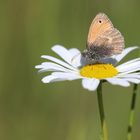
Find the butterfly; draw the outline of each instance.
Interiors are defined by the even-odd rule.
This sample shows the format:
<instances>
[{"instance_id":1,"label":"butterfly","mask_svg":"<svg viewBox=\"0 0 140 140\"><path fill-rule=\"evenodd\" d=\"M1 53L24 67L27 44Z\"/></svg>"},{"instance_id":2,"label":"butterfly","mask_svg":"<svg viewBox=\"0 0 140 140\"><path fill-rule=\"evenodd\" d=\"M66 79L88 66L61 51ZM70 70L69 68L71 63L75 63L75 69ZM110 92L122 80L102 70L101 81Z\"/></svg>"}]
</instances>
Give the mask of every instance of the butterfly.
<instances>
[{"instance_id":1,"label":"butterfly","mask_svg":"<svg viewBox=\"0 0 140 140\"><path fill-rule=\"evenodd\" d=\"M88 60L92 60L97 61L103 58L107 58L112 56L115 55L120 54L123 50L125 45L124 41L124 37L123 36L118 29L115 28L110 20L107 16L107 15L103 13L100 13L96 15L96 16L93 20L89 29L89 31L87 41L86 49L82 52L82 56Z\"/></svg>"}]
</instances>

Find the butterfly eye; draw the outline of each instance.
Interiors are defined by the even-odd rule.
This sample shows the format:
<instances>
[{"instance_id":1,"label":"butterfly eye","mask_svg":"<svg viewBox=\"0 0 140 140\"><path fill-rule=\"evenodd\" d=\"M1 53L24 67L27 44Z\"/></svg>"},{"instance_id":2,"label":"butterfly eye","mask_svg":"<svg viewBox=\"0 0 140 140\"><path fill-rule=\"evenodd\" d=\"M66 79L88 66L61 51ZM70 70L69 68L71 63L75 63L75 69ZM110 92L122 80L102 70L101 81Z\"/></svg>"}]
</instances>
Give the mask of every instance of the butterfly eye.
<instances>
[{"instance_id":1,"label":"butterfly eye","mask_svg":"<svg viewBox=\"0 0 140 140\"><path fill-rule=\"evenodd\" d=\"M99 19L99 23L102 23L101 19L100 21Z\"/></svg>"}]
</instances>

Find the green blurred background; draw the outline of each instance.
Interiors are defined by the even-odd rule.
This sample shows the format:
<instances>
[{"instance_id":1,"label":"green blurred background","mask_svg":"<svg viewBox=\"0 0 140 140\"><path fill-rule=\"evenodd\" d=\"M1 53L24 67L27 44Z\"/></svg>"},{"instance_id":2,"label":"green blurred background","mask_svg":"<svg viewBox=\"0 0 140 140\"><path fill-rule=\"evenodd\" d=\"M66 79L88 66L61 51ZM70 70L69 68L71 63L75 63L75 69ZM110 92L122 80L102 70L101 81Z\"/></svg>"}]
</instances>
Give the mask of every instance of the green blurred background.
<instances>
[{"instance_id":1,"label":"green blurred background","mask_svg":"<svg viewBox=\"0 0 140 140\"><path fill-rule=\"evenodd\" d=\"M38 74L34 66L44 61L39 57L43 54L55 55L51 52L51 46L55 44L61 44L68 48L76 47L82 51L85 47L88 29L91 22L95 15L99 12L105 12L110 18L115 26L125 35L126 47L134 45L140 45L140 0L91 0L37 0L0 0L0 65L1 63L0 72L0 140L100 140L100 124L99 115L96 97L96 93L89 92L81 87L81 81L65 82L61 82L49 84L43 84L40 79L46 74ZM126 137L126 131L128 119L129 109L132 91L132 86L128 88L124 88L117 86L113 86L105 83L103 87L104 103L109 131L110 140L124 140ZM137 102L133 136L134 140L140 140L140 113L139 109L140 103L140 95L138 95ZM134 51L124 59L127 60L135 57L139 55L139 51Z\"/></svg>"}]
</instances>

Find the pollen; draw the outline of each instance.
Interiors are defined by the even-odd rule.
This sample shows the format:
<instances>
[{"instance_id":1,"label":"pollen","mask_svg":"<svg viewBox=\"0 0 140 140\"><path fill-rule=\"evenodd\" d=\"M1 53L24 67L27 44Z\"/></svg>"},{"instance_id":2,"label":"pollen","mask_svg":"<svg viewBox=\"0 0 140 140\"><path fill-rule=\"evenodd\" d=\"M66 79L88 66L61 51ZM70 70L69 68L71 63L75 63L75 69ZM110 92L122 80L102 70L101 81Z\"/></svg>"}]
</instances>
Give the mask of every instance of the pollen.
<instances>
[{"instance_id":1,"label":"pollen","mask_svg":"<svg viewBox=\"0 0 140 140\"><path fill-rule=\"evenodd\" d=\"M87 65L81 68L80 71L80 75L84 77L91 78L103 79L104 78L110 78L116 76L118 73L117 69L112 65L110 64L89 64L91 65Z\"/></svg>"}]
</instances>

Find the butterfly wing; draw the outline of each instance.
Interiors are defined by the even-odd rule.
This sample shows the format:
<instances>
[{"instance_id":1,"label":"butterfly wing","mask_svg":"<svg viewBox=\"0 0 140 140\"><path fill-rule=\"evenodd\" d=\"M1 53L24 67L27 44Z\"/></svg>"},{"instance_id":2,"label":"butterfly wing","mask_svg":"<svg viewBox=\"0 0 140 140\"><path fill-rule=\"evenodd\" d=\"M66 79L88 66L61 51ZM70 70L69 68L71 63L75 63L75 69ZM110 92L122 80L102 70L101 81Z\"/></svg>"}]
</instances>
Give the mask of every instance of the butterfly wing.
<instances>
[{"instance_id":1,"label":"butterfly wing","mask_svg":"<svg viewBox=\"0 0 140 140\"><path fill-rule=\"evenodd\" d=\"M100 53L100 57L110 56L113 55L121 53L124 47L124 39L122 35L117 29L113 27L113 25L107 16L103 13L99 13L95 18L92 23L90 27L87 41L87 45L88 49L95 51L98 51L94 53Z\"/></svg>"},{"instance_id":2,"label":"butterfly wing","mask_svg":"<svg viewBox=\"0 0 140 140\"><path fill-rule=\"evenodd\" d=\"M119 54L121 53L124 48L125 44L124 43L124 39L121 33L115 28L108 30L96 38L96 40L92 43L92 47L100 47L102 49L103 47L103 50L109 50L108 52L108 56Z\"/></svg>"},{"instance_id":3,"label":"butterfly wing","mask_svg":"<svg viewBox=\"0 0 140 140\"><path fill-rule=\"evenodd\" d=\"M91 44L100 36L105 32L111 28L112 29L114 28L113 25L107 16L103 13L101 13L97 14L97 15L92 22L90 27L89 30L87 42L87 44L91 45L89 44Z\"/></svg>"}]
</instances>

